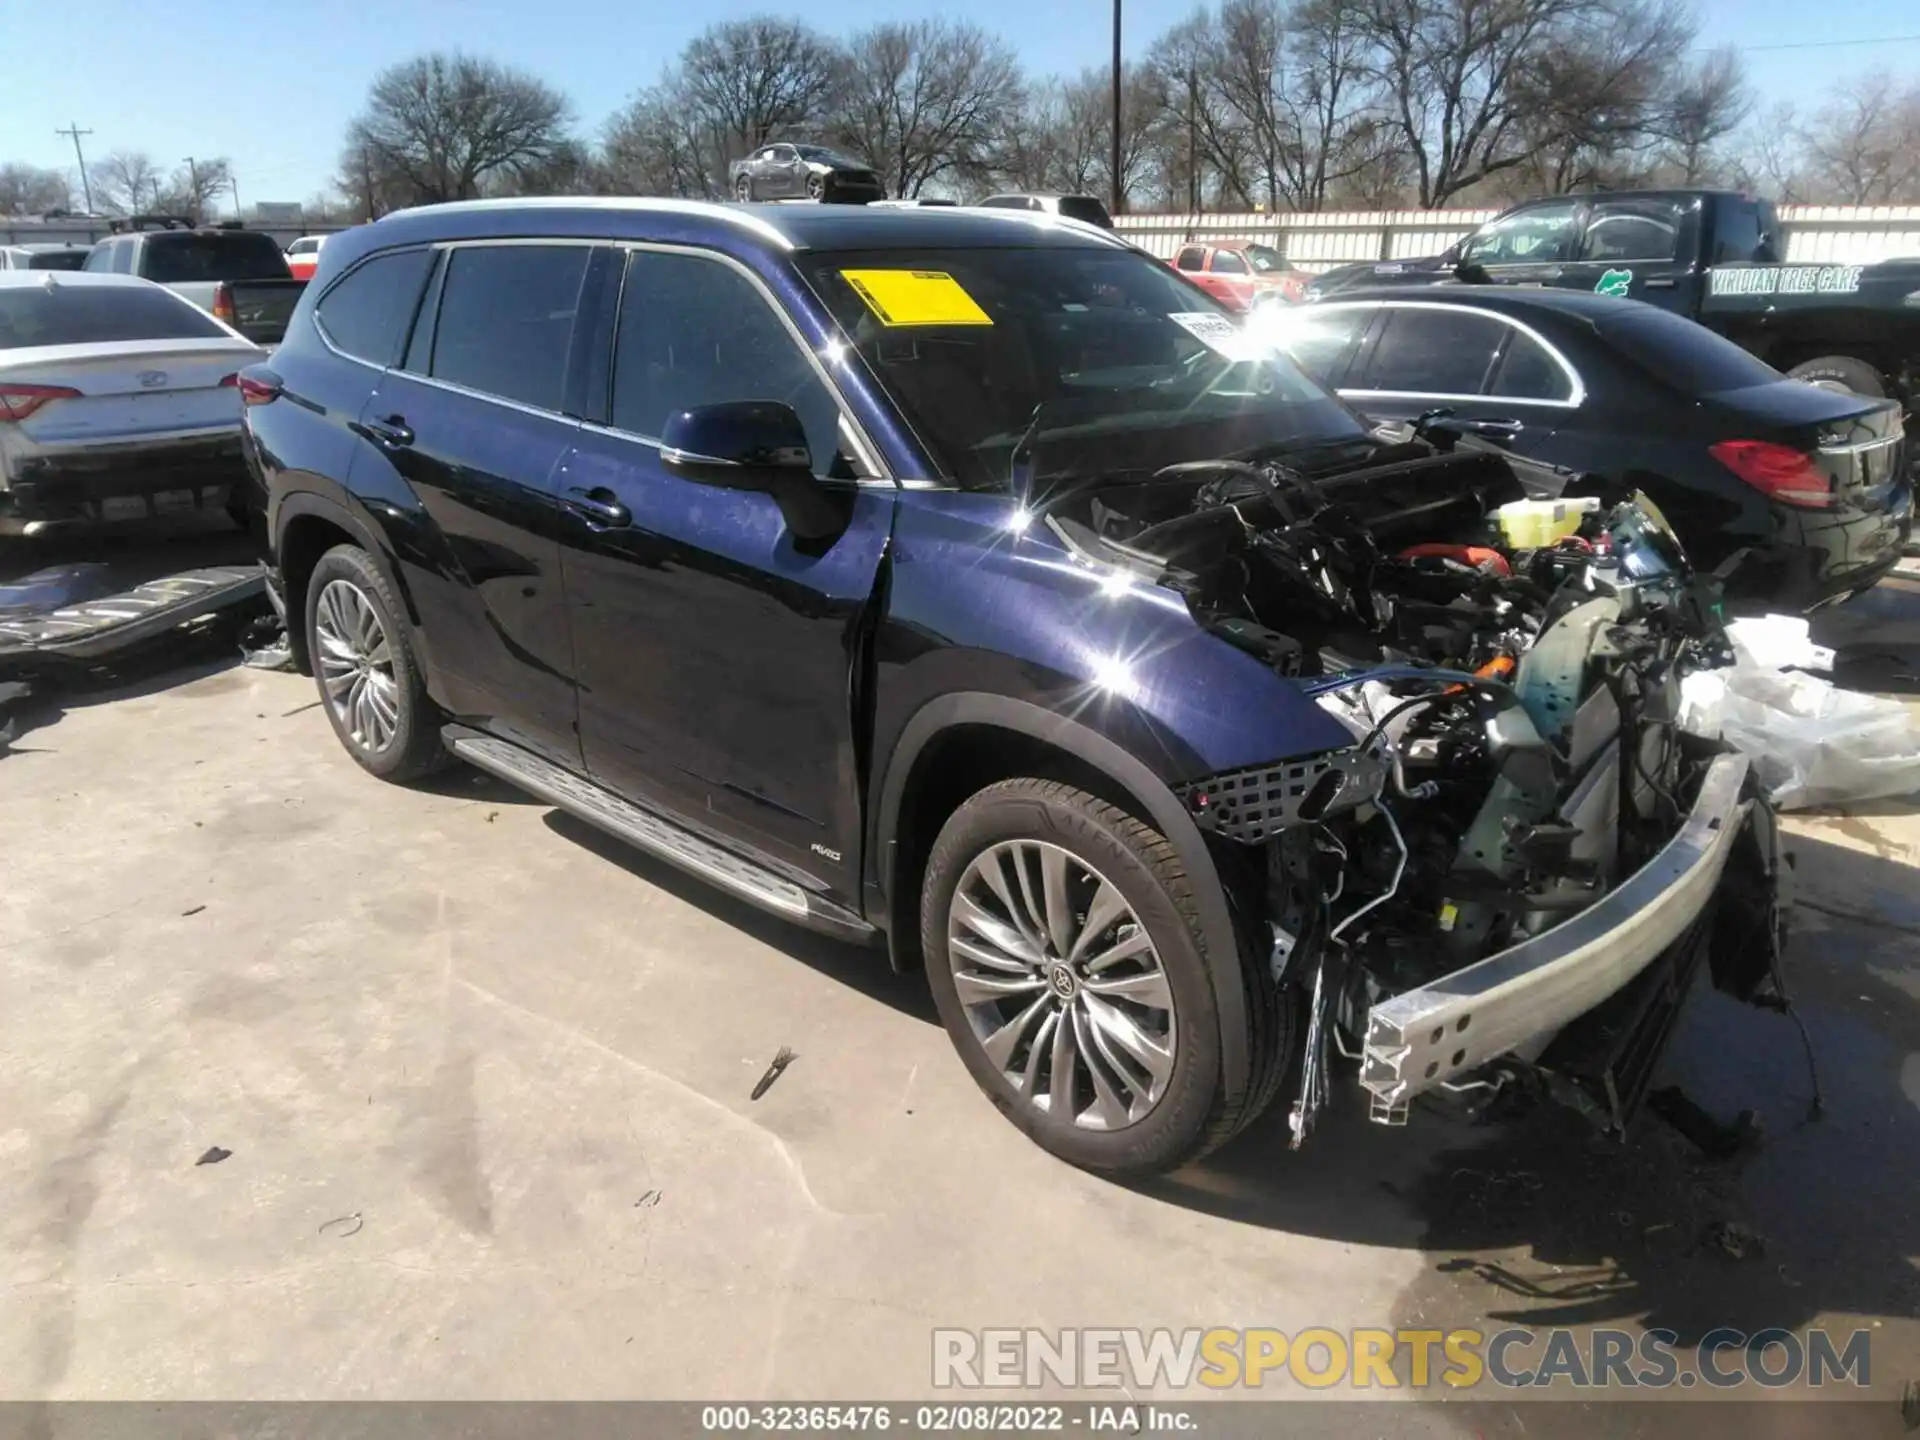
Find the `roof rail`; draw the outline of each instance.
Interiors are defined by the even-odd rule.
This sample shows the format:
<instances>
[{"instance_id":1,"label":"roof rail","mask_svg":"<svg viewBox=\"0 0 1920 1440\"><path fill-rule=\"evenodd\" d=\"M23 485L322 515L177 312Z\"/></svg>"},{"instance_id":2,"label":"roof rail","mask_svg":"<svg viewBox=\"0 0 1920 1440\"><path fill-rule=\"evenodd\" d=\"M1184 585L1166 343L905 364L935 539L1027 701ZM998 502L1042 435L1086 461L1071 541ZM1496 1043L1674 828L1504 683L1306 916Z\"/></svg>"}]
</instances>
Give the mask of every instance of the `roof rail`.
<instances>
[{"instance_id":1,"label":"roof rail","mask_svg":"<svg viewBox=\"0 0 1920 1440\"><path fill-rule=\"evenodd\" d=\"M111 233L127 233L150 230L193 229L195 224L191 217L175 215L145 214L134 214L109 221Z\"/></svg>"}]
</instances>

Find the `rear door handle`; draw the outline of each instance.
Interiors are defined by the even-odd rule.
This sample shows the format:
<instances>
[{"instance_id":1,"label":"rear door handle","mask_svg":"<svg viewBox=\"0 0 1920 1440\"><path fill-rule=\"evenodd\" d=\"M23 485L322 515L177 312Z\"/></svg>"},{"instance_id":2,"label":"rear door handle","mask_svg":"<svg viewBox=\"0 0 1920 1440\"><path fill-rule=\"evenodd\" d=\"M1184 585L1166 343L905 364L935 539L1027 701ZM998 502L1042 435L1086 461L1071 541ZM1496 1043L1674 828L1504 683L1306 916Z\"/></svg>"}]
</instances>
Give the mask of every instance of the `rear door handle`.
<instances>
[{"instance_id":1,"label":"rear door handle","mask_svg":"<svg viewBox=\"0 0 1920 1440\"><path fill-rule=\"evenodd\" d=\"M628 508L606 487L596 487L592 489L570 488L563 499L563 505L569 510L587 520L590 525L601 528L616 528L630 525L632 517Z\"/></svg>"},{"instance_id":2,"label":"rear door handle","mask_svg":"<svg viewBox=\"0 0 1920 1440\"><path fill-rule=\"evenodd\" d=\"M411 446L415 439L415 433L402 416L390 415L380 420L365 422L363 428L368 437L375 443L389 449L401 449Z\"/></svg>"}]
</instances>

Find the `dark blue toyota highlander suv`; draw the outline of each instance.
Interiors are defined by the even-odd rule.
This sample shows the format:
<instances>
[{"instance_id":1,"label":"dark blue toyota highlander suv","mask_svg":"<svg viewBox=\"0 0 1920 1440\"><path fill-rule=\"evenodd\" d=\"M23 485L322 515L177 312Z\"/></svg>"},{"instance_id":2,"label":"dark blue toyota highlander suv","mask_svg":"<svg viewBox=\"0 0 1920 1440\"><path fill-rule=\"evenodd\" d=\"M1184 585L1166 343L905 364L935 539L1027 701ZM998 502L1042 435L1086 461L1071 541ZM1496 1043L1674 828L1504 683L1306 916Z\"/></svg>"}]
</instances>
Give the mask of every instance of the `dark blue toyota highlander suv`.
<instances>
[{"instance_id":1,"label":"dark blue toyota highlander suv","mask_svg":"<svg viewBox=\"0 0 1920 1440\"><path fill-rule=\"evenodd\" d=\"M1740 758L1677 727L1678 680L1724 644L1707 592L1649 504L1557 504L1566 476L1529 470L1433 423L1415 441L1385 439L1169 269L1108 233L1046 215L551 199L446 205L400 213L331 240L278 353L243 377L249 460L266 488L277 597L343 746L370 773L405 782L455 758L479 766L762 907L924 966L942 1017L977 1083L1033 1140L1074 1163L1114 1173L1165 1170L1225 1140L1285 1092L1298 1140L1350 1059L1376 1120L1401 1123L1415 1097L1487 1093L1522 1078L1583 1087L1624 1124L1695 971L1748 996L1773 983L1774 830Z\"/></svg>"}]
</instances>

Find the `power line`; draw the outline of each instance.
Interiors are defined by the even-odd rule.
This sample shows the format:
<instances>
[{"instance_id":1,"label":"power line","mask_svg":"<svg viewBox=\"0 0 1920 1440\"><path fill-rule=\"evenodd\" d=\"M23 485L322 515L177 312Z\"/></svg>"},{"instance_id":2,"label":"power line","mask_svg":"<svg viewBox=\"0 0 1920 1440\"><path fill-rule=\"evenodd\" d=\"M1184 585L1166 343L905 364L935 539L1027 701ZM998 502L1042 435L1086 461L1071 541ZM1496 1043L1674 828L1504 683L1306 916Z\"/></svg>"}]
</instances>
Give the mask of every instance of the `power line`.
<instances>
[{"instance_id":1,"label":"power line","mask_svg":"<svg viewBox=\"0 0 1920 1440\"><path fill-rule=\"evenodd\" d=\"M1702 45L1691 47L1697 51L1707 51L1727 49L1742 53L1786 51L1878 45L1889 45L1920 42L1920 33L1898 36L1835 40L1791 42L1740 46L1720 46Z\"/></svg>"},{"instance_id":2,"label":"power line","mask_svg":"<svg viewBox=\"0 0 1920 1440\"><path fill-rule=\"evenodd\" d=\"M84 156L80 142L82 137L94 133L89 129L83 130L77 127L77 122L71 122L68 128L55 130L54 134L70 137L74 146L83 188L86 211L90 216L93 212L93 205Z\"/></svg>"}]
</instances>

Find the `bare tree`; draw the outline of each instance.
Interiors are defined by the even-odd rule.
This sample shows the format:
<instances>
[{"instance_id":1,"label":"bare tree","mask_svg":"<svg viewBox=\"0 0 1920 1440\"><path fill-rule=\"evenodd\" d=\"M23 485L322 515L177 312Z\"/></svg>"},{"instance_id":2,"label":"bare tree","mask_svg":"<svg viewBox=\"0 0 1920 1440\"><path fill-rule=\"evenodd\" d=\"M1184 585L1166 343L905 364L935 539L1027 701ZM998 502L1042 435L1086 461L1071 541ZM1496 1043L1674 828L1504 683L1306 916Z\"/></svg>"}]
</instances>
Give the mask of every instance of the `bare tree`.
<instances>
[{"instance_id":1,"label":"bare tree","mask_svg":"<svg viewBox=\"0 0 1920 1440\"><path fill-rule=\"evenodd\" d=\"M175 170L155 197L154 208L163 212L187 215L197 223L213 213L229 195L232 185L232 173L229 161L222 157L196 159L191 164L184 162Z\"/></svg>"},{"instance_id":2,"label":"bare tree","mask_svg":"<svg viewBox=\"0 0 1920 1440\"><path fill-rule=\"evenodd\" d=\"M1681 72L1666 101L1660 131L1669 143L1671 166L1680 184L1691 186L1710 180L1722 166L1713 149L1737 130L1753 109L1753 97L1737 52L1725 49L1711 53L1698 65Z\"/></svg>"},{"instance_id":3,"label":"bare tree","mask_svg":"<svg viewBox=\"0 0 1920 1440\"><path fill-rule=\"evenodd\" d=\"M1846 204L1885 205L1920 199L1920 83L1900 90L1887 72L1875 71L1819 112L1800 136L1805 155L1822 182L1814 198Z\"/></svg>"},{"instance_id":4,"label":"bare tree","mask_svg":"<svg viewBox=\"0 0 1920 1440\"><path fill-rule=\"evenodd\" d=\"M668 83L640 93L609 121L603 136L602 160L607 186L613 193L713 198L723 193L703 152L699 124L685 96Z\"/></svg>"},{"instance_id":5,"label":"bare tree","mask_svg":"<svg viewBox=\"0 0 1920 1440\"><path fill-rule=\"evenodd\" d=\"M1684 45L1694 31L1678 0L1370 0L1354 12L1371 45L1370 67L1390 116L1413 160L1419 204L1441 205L1462 191L1527 164L1567 138L1566 117L1585 116L1581 129L1597 130L1599 139L1636 134L1632 103L1668 43L1647 38L1666 34ZM1590 107L1570 108L1552 87L1557 57L1580 56L1580 86ZM1594 142L1590 137L1572 145L1573 157ZM1625 120L1615 120L1616 107L1624 107Z\"/></svg>"},{"instance_id":6,"label":"bare tree","mask_svg":"<svg viewBox=\"0 0 1920 1440\"><path fill-rule=\"evenodd\" d=\"M1765 193L1783 203L1800 203L1807 200L1811 189L1804 172L1803 128L1798 112L1790 102L1780 102L1770 108L1743 132L1735 143L1735 155L1731 165L1732 178L1743 187Z\"/></svg>"},{"instance_id":7,"label":"bare tree","mask_svg":"<svg viewBox=\"0 0 1920 1440\"><path fill-rule=\"evenodd\" d=\"M67 176L61 171L18 162L0 164L0 216L38 214L69 205L70 188Z\"/></svg>"},{"instance_id":8,"label":"bare tree","mask_svg":"<svg viewBox=\"0 0 1920 1440\"><path fill-rule=\"evenodd\" d=\"M114 151L93 164L90 170L96 201L109 212L134 213L155 208L166 184L166 173L148 154L137 151Z\"/></svg>"},{"instance_id":9,"label":"bare tree","mask_svg":"<svg viewBox=\"0 0 1920 1440\"><path fill-rule=\"evenodd\" d=\"M841 54L834 45L798 20L762 15L715 25L689 43L680 57L672 86L687 109L687 119L714 188L724 185L729 162L785 132L818 125L825 119L842 72Z\"/></svg>"},{"instance_id":10,"label":"bare tree","mask_svg":"<svg viewBox=\"0 0 1920 1440\"><path fill-rule=\"evenodd\" d=\"M1602 186L1622 186L1652 180L1660 137L1667 132L1680 85L1675 62L1693 35L1688 17L1666 0L1615 0L1590 6L1523 65L1512 84L1516 114L1511 145L1523 162L1495 182L1501 198Z\"/></svg>"},{"instance_id":11,"label":"bare tree","mask_svg":"<svg viewBox=\"0 0 1920 1440\"><path fill-rule=\"evenodd\" d=\"M1022 78L1017 58L1008 44L972 23L936 19L902 23L882 23L850 39L833 127L842 143L876 167L890 194L916 198L930 182L979 175L988 163L1000 119L1022 99Z\"/></svg>"},{"instance_id":12,"label":"bare tree","mask_svg":"<svg viewBox=\"0 0 1920 1440\"><path fill-rule=\"evenodd\" d=\"M344 179L358 172L369 180L364 189L398 192L406 203L432 203L478 197L492 180L550 162L565 139L568 110L565 98L537 78L502 65L455 52L426 54L384 70L374 81L364 111L350 126L342 163Z\"/></svg>"}]
</instances>

